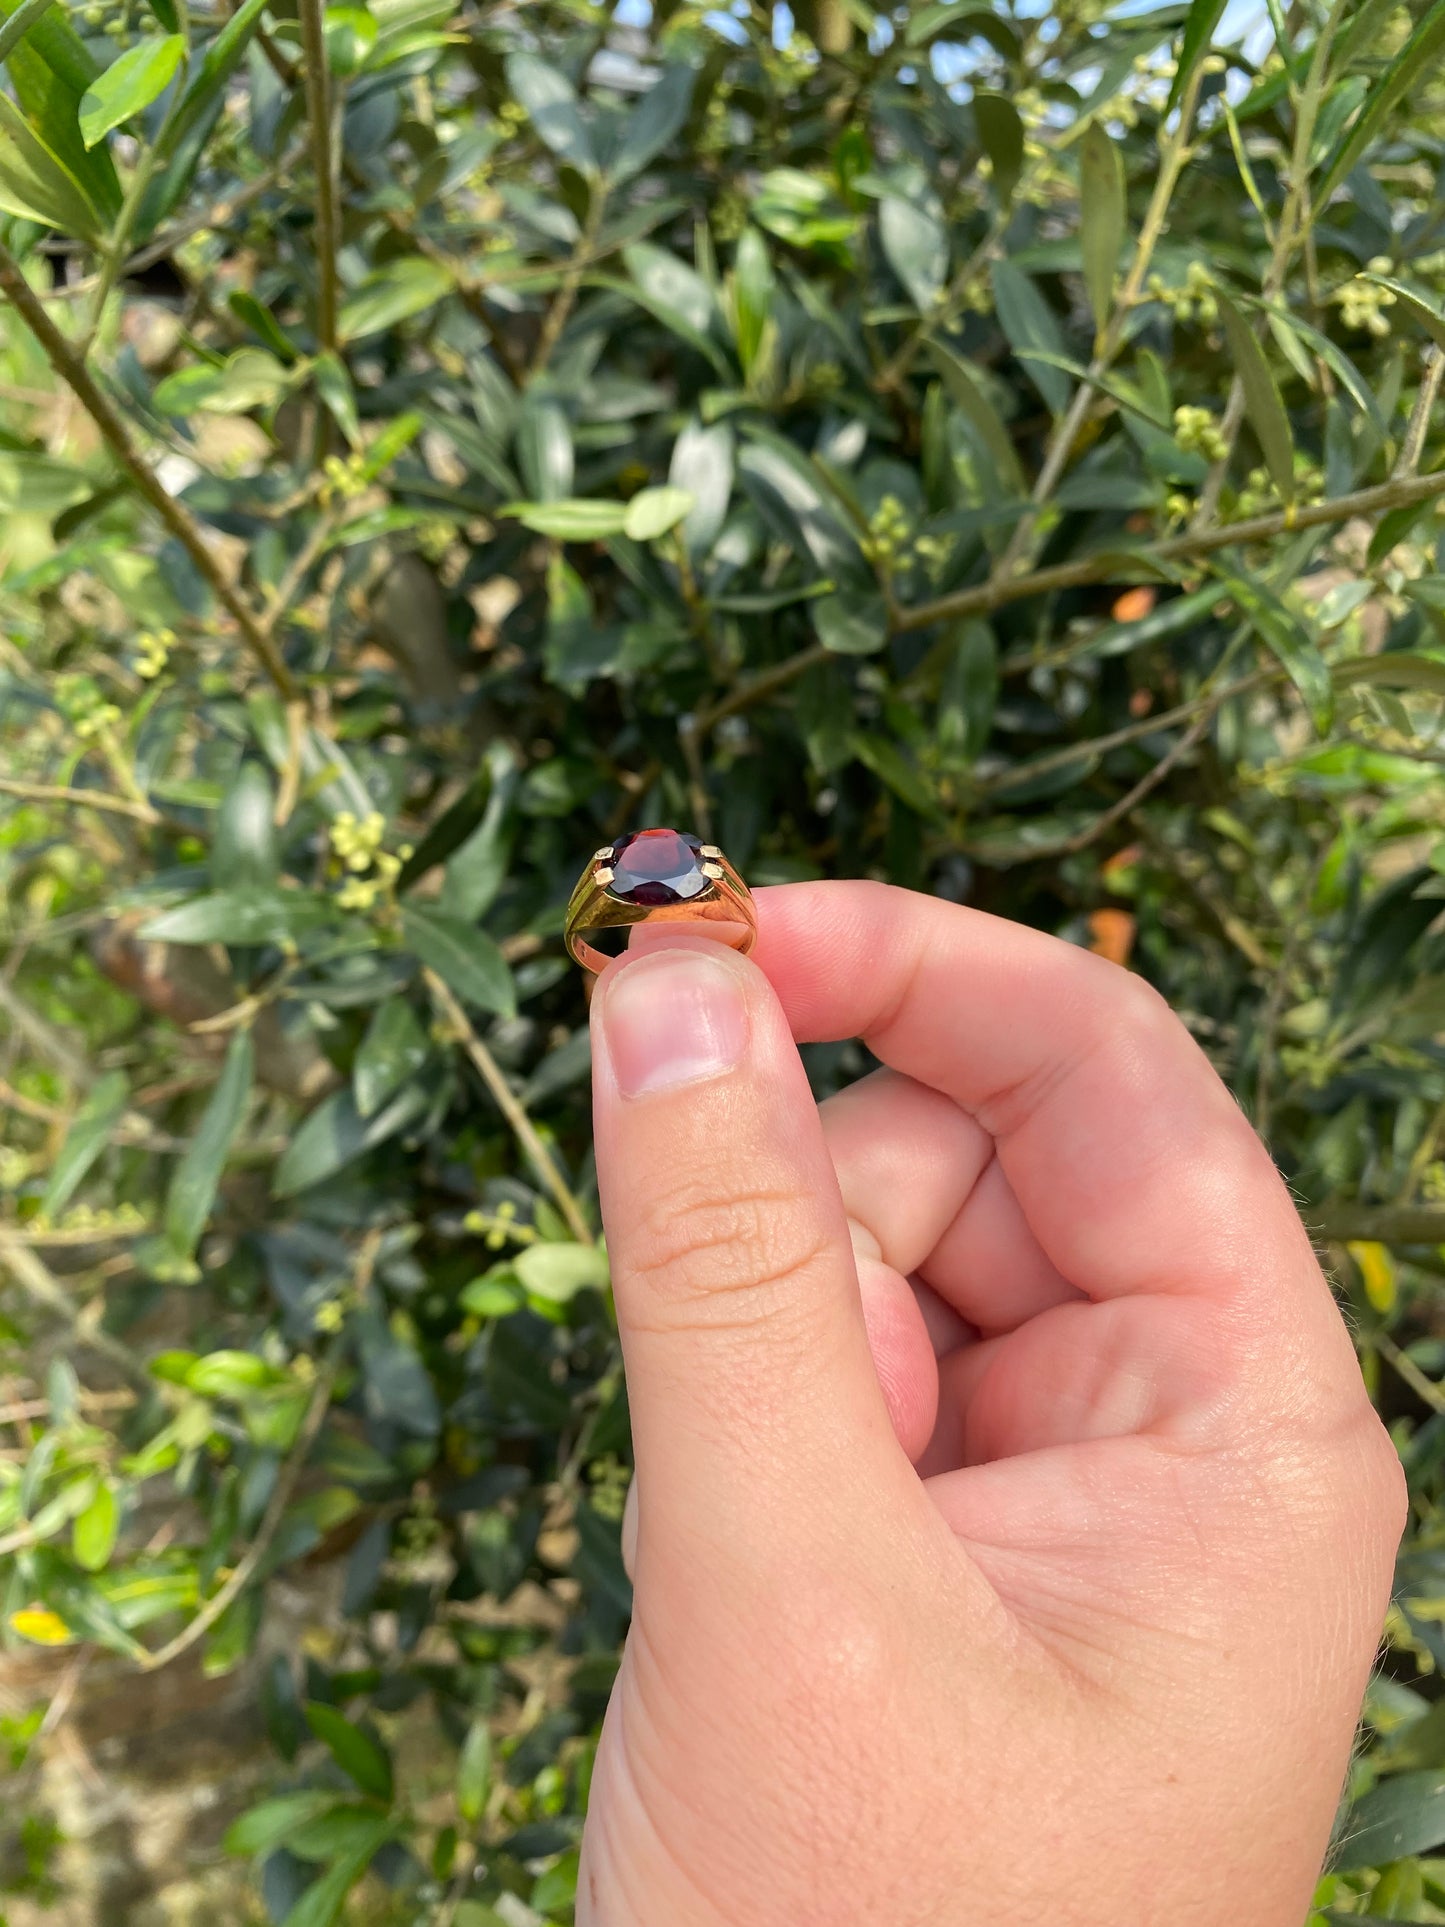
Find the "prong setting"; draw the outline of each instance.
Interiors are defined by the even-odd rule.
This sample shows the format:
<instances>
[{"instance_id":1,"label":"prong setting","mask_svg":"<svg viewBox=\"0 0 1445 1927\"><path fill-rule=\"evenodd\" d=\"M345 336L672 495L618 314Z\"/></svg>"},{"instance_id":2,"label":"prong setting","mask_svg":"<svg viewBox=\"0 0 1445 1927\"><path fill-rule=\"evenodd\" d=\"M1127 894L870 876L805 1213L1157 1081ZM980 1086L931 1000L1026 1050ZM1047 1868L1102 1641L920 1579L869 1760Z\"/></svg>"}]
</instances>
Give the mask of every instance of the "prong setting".
<instances>
[{"instance_id":1,"label":"prong setting","mask_svg":"<svg viewBox=\"0 0 1445 1927\"><path fill-rule=\"evenodd\" d=\"M720 845L703 843L696 835L662 828L634 831L595 852L570 903L565 938L570 955L595 975L604 967L606 957L586 943L587 932L647 920L652 914L686 925L689 904L696 906L697 927L746 953L752 946L757 927L746 886L729 865Z\"/></svg>"}]
</instances>

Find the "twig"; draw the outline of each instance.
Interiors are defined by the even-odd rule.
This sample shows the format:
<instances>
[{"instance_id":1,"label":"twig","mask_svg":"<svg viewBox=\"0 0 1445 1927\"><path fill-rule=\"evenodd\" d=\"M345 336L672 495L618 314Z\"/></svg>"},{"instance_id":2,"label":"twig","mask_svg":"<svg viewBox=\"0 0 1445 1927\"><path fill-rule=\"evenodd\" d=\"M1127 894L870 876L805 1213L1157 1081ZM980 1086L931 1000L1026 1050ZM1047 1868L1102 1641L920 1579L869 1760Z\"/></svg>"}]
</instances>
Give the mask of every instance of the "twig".
<instances>
[{"instance_id":1,"label":"twig","mask_svg":"<svg viewBox=\"0 0 1445 1927\"><path fill-rule=\"evenodd\" d=\"M126 817L152 825L159 824L163 819L148 802L112 796L104 792L26 782L18 779L0 777L0 793L35 802L71 803Z\"/></svg>"},{"instance_id":2,"label":"twig","mask_svg":"<svg viewBox=\"0 0 1445 1927\"><path fill-rule=\"evenodd\" d=\"M92 1081L92 1074L84 1059L61 1032L34 1011L5 977L0 975L0 1010L27 1039L33 1048L53 1063L73 1085L85 1087Z\"/></svg>"},{"instance_id":3,"label":"twig","mask_svg":"<svg viewBox=\"0 0 1445 1927\"><path fill-rule=\"evenodd\" d=\"M202 1638L250 1583L276 1535L310 1451L328 1411L335 1374L334 1359L320 1366L303 1422L286 1461L279 1472L266 1510L248 1549L219 1590L203 1604L193 1619L169 1643L150 1653L138 1664L145 1673L164 1667Z\"/></svg>"},{"instance_id":4,"label":"twig","mask_svg":"<svg viewBox=\"0 0 1445 1927\"><path fill-rule=\"evenodd\" d=\"M1286 532L1341 523L1358 516L1368 518L1383 512L1445 495L1445 469L1423 476L1395 477L1383 483L1315 503L1181 534L1137 551L1128 559L1142 564L1196 558L1228 547L1265 541ZM1116 550L1034 570L1005 580L981 583L896 612L895 632L908 633L954 617L990 612L1018 600L1118 577L1123 557Z\"/></svg>"},{"instance_id":5,"label":"twig","mask_svg":"<svg viewBox=\"0 0 1445 1927\"><path fill-rule=\"evenodd\" d=\"M1283 290L1296 249L1310 229L1309 202L1310 152L1327 74L1330 51L1343 12L1344 0L1333 0L1314 47L1309 71L1299 104L1289 166L1289 185L1261 291L1265 305L1275 302ZM1243 376L1235 372L1219 429L1225 452L1212 464L1199 498L1193 526L1201 530L1212 522L1245 411ZM1258 334L1266 324L1262 317L1252 324Z\"/></svg>"},{"instance_id":6,"label":"twig","mask_svg":"<svg viewBox=\"0 0 1445 1927\"><path fill-rule=\"evenodd\" d=\"M298 143L281 161L197 215L193 215L165 230L126 260L121 278L138 273L169 255L196 234L221 227L246 206L295 172L306 151L305 143Z\"/></svg>"},{"instance_id":7,"label":"twig","mask_svg":"<svg viewBox=\"0 0 1445 1927\"><path fill-rule=\"evenodd\" d=\"M590 1246L596 1240L553 1157L489 1051L477 1035L461 1005L443 979L429 968L422 972L430 994L463 1045L525 1153L545 1183L576 1241Z\"/></svg>"},{"instance_id":8,"label":"twig","mask_svg":"<svg viewBox=\"0 0 1445 1927\"><path fill-rule=\"evenodd\" d=\"M52 1127L68 1125L68 1115L63 1109L49 1105L28 1097L18 1091L4 1078L0 1078L0 1104L36 1121Z\"/></svg>"},{"instance_id":9,"label":"twig","mask_svg":"<svg viewBox=\"0 0 1445 1927\"><path fill-rule=\"evenodd\" d=\"M1205 713L1209 714L1230 699L1285 678L1282 668L1253 672L1220 689L1201 694L1165 712L1132 723L1100 737L1075 743L1003 772L976 785L982 794L1016 787L1087 756L1104 753Z\"/></svg>"},{"instance_id":10,"label":"twig","mask_svg":"<svg viewBox=\"0 0 1445 1927\"><path fill-rule=\"evenodd\" d=\"M1015 204L1012 200L996 212L985 235L931 312L922 317L910 335L874 378L873 388L881 394L897 390L916 357L937 330L955 318L965 302L973 280L997 250L1012 219Z\"/></svg>"},{"instance_id":11,"label":"twig","mask_svg":"<svg viewBox=\"0 0 1445 1927\"><path fill-rule=\"evenodd\" d=\"M678 735L688 772L688 786L689 806L694 828L704 842L712 841L711 807L707 791L704 765L700 751L698 719L694 716L686 716L679 721Z\"/></svg>"},{"instance_id":12,"label":"twig","mask_svg":"<svg viewBox=\"0 0 1445 1927\"><path fill-rule=\"evenodd\" d=\"M317 257L317 338L322 353L334 353L337 346L336 191L330 105L330 94L322 0L297 0L302 44L302 76L304 81L316 191L315 234Z\"/></svg>"},{"instance_id":13,"label":"twig","mask_svg":"<svg viewBox=\"0 0 1445 1927\"><path fill-rule=\"evenodd\" d=\"M1376 1331L1368 1335L1368 1343L1386 1359L1405 1383L1436 1413L1445 1414L1445 1390L1427 1376L1386 1332Z\"/></svg>"},{"instance_id":14,"label":"twig","mask_svg":"<svg viewBox=\"0 0 1445 1927\"><path fill-rule=\"evenodd\" d=\"M1412 476L1417 472L1442 378L1445 374L1445 352L1432 344L1427 346L1419 387L1394 471L1394 478Z\"/></svg>"},{"instance_id":15,"label":"twig","mask_svg":"<svg viewBox=\"0 0 1445 1927\"><path fill-rule=\"evenodd\" d=\"M595 254L605 211L606 197L603 182L593 180L586 225L540 329L528 379L535 380L545 371L574 308L588 262Z\"/></svg>"},{"instance_id":16,"label":"twig","mask_svg":"<svg viewBox=\"0 0 1445 1927\"><path fill-rule=\"evenodd\" d=\"M696 713L696 729L699 735L704 734L726 717L750 707L814 667L833 658L832 652L821 644L814 644L779 663L736 685L730 693Z\"/></svg>"},{"instance_id":17,"label":"twig","mask_svg":"<svg viewBox=\"0 0 1445 1927\"><path fill-rule=\"evenodd\" d=\"M126 425L71 344L59 331L8 249L0 243L0 292L11 302L39 344L55 372L77 396L135 488L180 543L216 597L235 622L248 647L286 701L299 699L301 692L287 665L258 624L253 611L224 573L191 512L169 494L135 444Z\"/></svg>"},{"instance_id":18,"label":"twig","mask_svg":"<svg viewBox=\"0 0 1445 1927\"><path fill-rule=\"evenodd\" d=\"M0 1262L33 1301L58 1316L68 1326L77 1340L104 1356L146 1390L156 1390L158 1383L151 1375L143 1359L122 1342L84 1318L71 1299L32 1248L8 1230L0 1226Z\"/></svg>"},{"instance_id":19,"label":"twig","mask_svg":"<svg viewBox=\"0 0 1445 1927\"><path fill-rule=\"evenodd\" d=\"M1445 1243L1445 1206L1374 1205L1348 1202L1307 1212L1307 1221L1319 1237L1342 1242L1362 1241L1396 1245L1420 1245Z\"/></svg>"},{"instance_id":20,"label":"twig","mask_svg":"<svg viewBox=\"0 0 1445 1927\"><path fill-rule=\"evenodd\" d=\"M268 638L273 637L277 627L287 612L310 569L343 519L343 511L332 509L318 518L309 535L267 601L259 621L259 627Z\"/></svg>"},{"instance_id":21,"label":"twig","mask_svg":"<svg viewBox=\"0 0 1445 1927\"><path fill-rule=\"evenodd\" d=\"M1076 441L1098 400L1098 378L1106 373L1118 352L1131 311L1142 292L1153 253L1164 230L1169 207L1189 150L1189 137L1202 80L1202 68L1197 67L1184 93L1175 127L1163 142L1158 173L1128 273L1090 363L1089 379L1077 386L1069 407L1052 438L1031 496L1031 508L1014 530L992 573L1001 579L1009 576L1029 549L1040 509L1048 502L1072 454Z\"/></svg>"},{"instance_id":22,"label":"twig","mask_svg":"<svg viewBox=\"0 0 1445 1927\"><path fill-rule=\"evenodd\" d=\"M1173 767L1197 745L1208 729L1225 697L1220 696L1201 709L1192 725L1134 787L1083 831L1057 846L1057 854L1076 854L1094 842L1116 823L1129 815L1165 778Z\"/></svg>"}]
</instances>

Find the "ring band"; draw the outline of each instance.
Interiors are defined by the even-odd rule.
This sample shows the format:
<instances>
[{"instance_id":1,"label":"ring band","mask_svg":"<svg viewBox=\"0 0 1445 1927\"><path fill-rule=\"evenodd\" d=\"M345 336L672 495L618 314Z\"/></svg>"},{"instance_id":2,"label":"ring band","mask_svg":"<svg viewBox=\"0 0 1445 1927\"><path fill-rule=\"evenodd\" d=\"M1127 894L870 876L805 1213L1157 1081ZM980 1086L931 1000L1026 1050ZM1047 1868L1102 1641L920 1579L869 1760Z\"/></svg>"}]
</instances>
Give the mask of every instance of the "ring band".
<instances>
[{"instance_id":1,"label":"ring band","mask_svg":"<svg viewBox=\"0 0 1445 1927\"><path fill-rule=\"evenodd\" d=\"M716 845L703 843L695 836L662 827L634 832L594 853L571 896L564 926L565 946L574 960L593 975L600 973L611 959L586 940L596 931L655 922L691 927L746 954L753 948L757 932L755 907L747 885Z\"/></svg>"}]
</instances>

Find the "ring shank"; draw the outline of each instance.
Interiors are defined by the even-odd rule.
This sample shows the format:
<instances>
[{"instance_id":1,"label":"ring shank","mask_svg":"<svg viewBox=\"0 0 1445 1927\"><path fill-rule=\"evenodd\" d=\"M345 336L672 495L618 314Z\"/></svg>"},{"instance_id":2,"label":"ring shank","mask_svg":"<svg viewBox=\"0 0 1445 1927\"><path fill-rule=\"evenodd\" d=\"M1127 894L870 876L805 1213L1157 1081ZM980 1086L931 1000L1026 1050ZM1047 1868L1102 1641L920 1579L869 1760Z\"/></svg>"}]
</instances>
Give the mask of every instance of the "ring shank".
<instances>
[{"instance_id":1,"label":"ring shank","mask_svg":"<svg viewBox=\"0 0 1445 1927\"><path fill-rule=\"evenodd\" d=\"M749 890L725 859L720 864L724 877L694 898L667 905L643 905L614 897L595 881L592 866L584 873L569 904L564 933L566 948L575 961L595 976L613 959L586 941L588 933L611 928L624 928L642 924L689 927L746 955L753 948L757 935L756 914Z\"/></svg>"}]
</instances>

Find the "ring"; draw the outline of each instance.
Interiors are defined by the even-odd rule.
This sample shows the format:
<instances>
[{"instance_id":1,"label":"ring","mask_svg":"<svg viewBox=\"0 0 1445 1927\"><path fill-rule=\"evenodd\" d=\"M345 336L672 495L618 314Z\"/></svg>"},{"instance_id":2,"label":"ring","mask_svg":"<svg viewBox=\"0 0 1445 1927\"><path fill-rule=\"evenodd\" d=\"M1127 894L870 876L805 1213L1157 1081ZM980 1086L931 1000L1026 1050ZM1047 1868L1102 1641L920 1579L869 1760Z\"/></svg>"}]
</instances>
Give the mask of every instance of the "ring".
<instances>
[{"instance_id":1,"label":"ring","mask_svg":"<svg viewBox=\"0 0 1445 1927\"><path fill-rule=\"evenodd\" d=\"M591 933L653 922L691 926L745 954L754 946L757 932L755 907L748 887L717 846L669 828L651 828L630 833L594 853L571 896L564 926L565 945L572 958L590 973L599 974L611 958L586 940Z\"/></svg>"}]
</instances>

